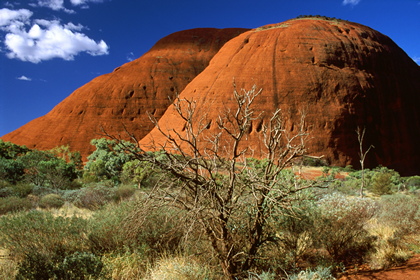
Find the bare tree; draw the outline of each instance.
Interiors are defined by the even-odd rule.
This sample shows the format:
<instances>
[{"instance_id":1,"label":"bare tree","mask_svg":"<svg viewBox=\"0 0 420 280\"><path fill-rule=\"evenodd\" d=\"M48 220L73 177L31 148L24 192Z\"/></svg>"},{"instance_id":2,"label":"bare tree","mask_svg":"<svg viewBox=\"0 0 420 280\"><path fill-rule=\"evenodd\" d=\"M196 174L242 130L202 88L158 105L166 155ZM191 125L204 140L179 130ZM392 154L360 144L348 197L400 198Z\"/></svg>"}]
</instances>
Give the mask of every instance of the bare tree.
<instances>
[{"instance_id":1,"label":"bare tree","mask_svg":"<svg viewBox=\"0 0 420 280\"><path fill-rule=\"evenodd\" d=\"M360 159L359 161L361 165L362 179L360 190L359 195L360 193L360 197L363 197L364 195L365 182L364 171L364 164L366 156L372 147L373 148L375 147L372 145L370 145L368 149L365 151L364 152L363 146L363 142L366 128L363 128L363 130L360 129L360 127L357 127L356 132L358 137L359 149L359 155Z\"/></svg>"},{"instance_id":2,"label":"bare tree","mask_svg":"<svg viewBox=\"0 0 420 280\"><path fill-rule=\"evenodd\" d=\"M237 107L233 110L226 110L215 121L217 126L210 135L207 131L211 122L203 112L197 113L196 101L177 98L173 103L176 111L186 124L182 131L166 131L152 118L157 128L167 141L153 148L160 153L136 152L136 157L140 160L149 162L170 174L171 179L155 188L148 194L151 199L163 201L174 207L185 210L191 221L197 223L209 241L226 277L232 280L252 268L258 258L259 250L271 242L276 242L276 233L270 223L273 212L289 207L296 194L302 190L313 187L313 184L302 185L285 182L282 172L295 158L303 156L306 151L305 144L308 134L305 122L305 114L301 113L300 122L293 133L286 130L280 109L276 110L263 124L260 133L265 152L260 160L253 159L254 151L247 143L247 135L254 121L262 117L263 112L257 115L253 109L254 100L263 92L255 86L249 91L234 89L234 100Z\"/></svg>"}]
</instances>

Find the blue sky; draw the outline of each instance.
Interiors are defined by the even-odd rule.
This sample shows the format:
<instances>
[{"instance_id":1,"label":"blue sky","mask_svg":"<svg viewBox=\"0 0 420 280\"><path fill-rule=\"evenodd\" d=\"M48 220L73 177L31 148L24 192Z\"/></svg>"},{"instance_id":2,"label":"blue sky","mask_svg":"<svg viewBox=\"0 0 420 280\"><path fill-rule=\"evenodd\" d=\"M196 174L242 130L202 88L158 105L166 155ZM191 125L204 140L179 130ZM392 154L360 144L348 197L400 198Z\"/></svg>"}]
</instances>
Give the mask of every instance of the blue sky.
<instances>
[{"instance_id":1,"label":"blue sky","mask_svg":"<svg viewBox=\"0 0 420 280\"><path fill-rule=\"evenodd\" d=\"M111 72L115 68L140 56L150 49L157 40L176 31L201 27L227 28L232 27L255 28L266 24L282 22L300 15L326 15L364 24L390 37L411 57L420 64L420 0L241 0L204 0L200 1L184 0L173 1L163 0L0 0L0 136L10 132L30 121L47 113L75 90L99 75Z\"/></svg>"}]
</instances>

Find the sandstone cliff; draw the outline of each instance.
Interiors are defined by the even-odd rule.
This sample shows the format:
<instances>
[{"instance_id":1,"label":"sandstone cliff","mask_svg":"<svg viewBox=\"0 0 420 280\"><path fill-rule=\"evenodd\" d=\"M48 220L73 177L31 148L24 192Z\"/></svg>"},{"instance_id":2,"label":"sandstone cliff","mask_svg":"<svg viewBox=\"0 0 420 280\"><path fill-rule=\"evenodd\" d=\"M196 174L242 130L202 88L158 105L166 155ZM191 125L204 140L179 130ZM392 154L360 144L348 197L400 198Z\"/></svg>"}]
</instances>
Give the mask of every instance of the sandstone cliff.
<instances>
[{"instance_id":1,"label":"sandstone cliff","mask_svg":"<svg viewBox=\"0 0 420 280\"><path fill-rule=\"evenodd\" d=\"M75 91L46 115L34 120L1 138L5 141L10 141L20 145L25 145L30 148L47 149L62 145L69 145L72 150L80 151L84 158L92 152L94 148L89 144L91 139L102 137L102 128L112 135L120 135L127 139L124 126L139 139L146 135L153 126L148 117L148 112L158 119L164 113L175 93L180 93L193 78L206 68L210 60L227 41L247 30L236 28L222 29L200 28L174 33L160 40L143 56L116 69L111 73L99 76Z\"/></svg>"},{"instance_id":2,"label":"sandstone cliff","mask_svg":"<svg viewBox=\"0 0 420 280\"><path fill-rule=\"evenodd\" d=\"M358 153L359 148L355 131L357 127L366 127L365 146L374 145L366 160L366 164L372 167L381 164L398 170L403 174L419 174L420 148L418 141L420 136L420 68L388 37L363 25L344 21L317 19L296 19L277 24L269 25L246 32L228 42L212 59L210 65L187 86L181 94L181 98L197 100L196 111L209 122L208 135L217 130L215 119L218 115L235 106L232 96L234 79L238 88L250 89L254 84L263 89L263 93L256 99L255 113L264 112L264 117L253 124L246 145L262 152L260 127L275 109L281 108L285 117L288 130L292 130L299 117L298 111L302 110L306 111L306 121L310 126L310 139L307 144L309 154L321 156L333 165L360 167ZM164 129L182 132L185 122L179 118L171 105L158 123ZM155 129L139 143L147 146L152 139L159 145L165 141Z\"/></svg>"}]
</instances>

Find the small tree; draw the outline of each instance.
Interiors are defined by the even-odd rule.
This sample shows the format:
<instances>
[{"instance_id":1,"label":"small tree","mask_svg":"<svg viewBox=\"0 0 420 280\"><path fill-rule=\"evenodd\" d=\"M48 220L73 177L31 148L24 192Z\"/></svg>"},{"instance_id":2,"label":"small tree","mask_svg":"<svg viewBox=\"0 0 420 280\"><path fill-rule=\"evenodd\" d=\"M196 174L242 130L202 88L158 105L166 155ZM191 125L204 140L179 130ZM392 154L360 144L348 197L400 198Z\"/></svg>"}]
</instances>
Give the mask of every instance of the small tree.
<instances>
[{"instance_id":1,"label":"small tree","mask_svg":"<svg viewBox=\"0 0 420 280\"><path fill-rule=\"evenodd\" d=\"M93 139L91 142L92 145L96 146L96 150L92 154L88 156L88 160L89 160L85 166L85 173L91 174L99 179L118 179L123 169L124 164L134 159L132 152L128 153L127 149L135 153L136 146L129 142L122 140L117 140L119 141L103 138L99 139Z\"/></svg>"},{"instance_id":2,"label":"small tree","mask_svg":"<svg viewBox=\"0 0 420 280\"><path fill-rule=\"evenodd\" d=\"M25 172L24 176L25 180L36 185L42 186L47 185L57 189L60 188L66 188L70 182L77 178L77 173L75 164L71 162L67 163L64 159L58 158L49 151L43 151L33 150L18 158L17 161L21 163L24 166Z\"/></svg>"},{"instance_id":3,"label":"small tree","mask_svg":"<svg viewBox=\"0 0 420 280\"><path fill-rule=\"evenodd\" d=\"M357 133L359 146L359 153L362 175L362 180L360 190L360 196L363 197L364 195L365 182L364 173L364 164L366 156L370 150L370 149L374 147L373 145L370 145L368 149L365 152L363 148L363 143L365 132L366 129L364 127L362 131L358 126L356 132Z\"/></svg>"},{"instance_id":4,"label":"small tree","mask_svg":"<svg viewBox=\"0 0 420 280\"><path fill-rule=\"evenodd\" d=\"M166 131L152 118L157 128L167 141L161 146L155 146L155 150L161 150L158 157L155 153L137 152L132 153L141 161L146 161L171 175L171 179L156 187L149 195L150 199L181 209L186 212L191 223L197 223L209 240L226 277L233 279L254 266L261 248L271 242L276 242L275 229L270 224L271 212L288 208L296 193L313 185L300 185L290 184L283 180L282 170L306 152L305 143L308 135L303 112L297 130L292 134L286 131L280 108L275 111L261 128L261 140L264 145L265 153L262 160L252 160L253 150L245 142L253 121L261 117L263 113L257 115L252 108L254 101L262 92L254 86L250 91L234 91L236 109L232 111L228 110L217 119L217 131L208 135L209 120L200 112L196 112L196 101L177 98L173 104L174 108L185 123L183 131ZM132 221L132 228L141 228L138 223ZM139 212L135 217L142 217ZM138 212L143 211L140 206Z\"/></svg>"}]
</instances>

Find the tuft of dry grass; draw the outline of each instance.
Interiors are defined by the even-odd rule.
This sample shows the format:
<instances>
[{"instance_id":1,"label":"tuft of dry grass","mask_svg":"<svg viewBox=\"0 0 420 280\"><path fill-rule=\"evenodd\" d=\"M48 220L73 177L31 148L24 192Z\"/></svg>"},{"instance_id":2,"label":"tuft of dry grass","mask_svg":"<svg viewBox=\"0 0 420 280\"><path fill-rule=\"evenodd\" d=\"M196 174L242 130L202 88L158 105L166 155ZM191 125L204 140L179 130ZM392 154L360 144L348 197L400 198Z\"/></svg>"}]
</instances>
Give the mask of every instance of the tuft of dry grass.
<instances>
[{"instance_id":1,"label":"tuft of dry grass","mask_svg":"<svg viewBox=\"0 0 420 280\"><path fill-rule=\"evenodd\" d=\"M17 263L9 258L4 257L9 254L8 250L4 249L0 249L0 279L5 280L14 280L17 273Z\"/></svg>"},{"instance_id":2,"label":"tuft of dry grass","mask_svg":"<svg viewBox=\"0 0 420 280\"><path fill-rule=\"evenodd\" d=\"M147 260L144 259L141 254L136 253L126 252L127 253L120 254L106 255L102 257L103 265L108 269L107 273L110 278L114 280L124 280L141 279L145 276L147 271L150 266Z\"/></svg>"},{"instance_id":3,"label":"tuft of dry grass","mask_svg":"<svg viewBox=\"0 0 420 280\"><path fill-rule=\"evenodd\" d=\"M87 219L91 217L93 214L95 212L85 208L79 208L74 205L74 204L66 202L62 207L57 209L55 208L49 209L47 210L37 209L41 211L46 211L51 213L56 217L60 216L61 217L77 217Z\"/></svg>"},{"instance_id":4,"label":"tuft of dry grass","mask_svg":"<svg viewBox=\"0 0 420 280\"><path fill-rule=\"evenodd\" d=\"M204 264L199 263L195 260L191 258L182 256L176 256L174 257L162 257L150 271L148 277L144 278L144 280L192 280L201 279L206 280L215 279L214 275L208 266Z\"/></svg>"},{"instance_id":5,"label":"tuft of dry grass","mask_svg":"<svg viewBox=\"0 0 420 280\"><path fill-rule=\"evenodd\" d=\"M368 263L372 269L383 269L403 263L409 259L412 255L412 252L407 248L403 244L396 228L378 223L377 219L371 219L368 230L375 238L375 251L371 253L368 259Z\"/></svg>"}]
</instances>

